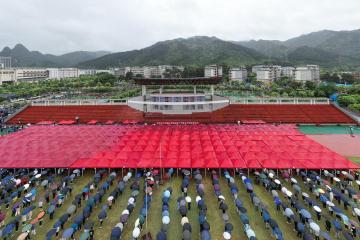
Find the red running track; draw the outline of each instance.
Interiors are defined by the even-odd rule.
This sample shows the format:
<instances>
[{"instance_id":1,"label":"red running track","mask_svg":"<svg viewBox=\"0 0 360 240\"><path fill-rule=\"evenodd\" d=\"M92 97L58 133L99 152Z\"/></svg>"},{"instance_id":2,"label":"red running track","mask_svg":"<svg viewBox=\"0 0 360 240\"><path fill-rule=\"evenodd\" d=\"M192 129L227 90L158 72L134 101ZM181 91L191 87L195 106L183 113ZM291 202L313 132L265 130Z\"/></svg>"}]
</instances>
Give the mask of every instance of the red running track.
<instances>
[{"instance_id":1,"label":"red running track","mask_svg":"<svg viewBox=\"0 0 360 240\"><path fill-rule=\"evenodd\" d=\"M284 125L276 126L263 124L261 125L217 125L151 126L147 125L123 126L118 125L106 126L32 126L26 129L0 138L1 168L51 168L55 167L88 168L148 168L152 167L197 168L269 168L276 169L291 168L314 169L352 169L360 167L302 134L292 125Z\"/></svg>"}]
</instances>

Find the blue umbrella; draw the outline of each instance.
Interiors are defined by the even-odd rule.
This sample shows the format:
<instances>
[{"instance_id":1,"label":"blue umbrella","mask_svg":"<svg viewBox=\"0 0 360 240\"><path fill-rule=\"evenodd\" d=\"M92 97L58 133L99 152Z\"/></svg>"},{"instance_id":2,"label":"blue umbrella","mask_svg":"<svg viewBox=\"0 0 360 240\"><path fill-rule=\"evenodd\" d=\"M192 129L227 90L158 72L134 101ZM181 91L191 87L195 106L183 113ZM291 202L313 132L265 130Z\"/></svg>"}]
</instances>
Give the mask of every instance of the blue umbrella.
<instances>
[{"instance_id":1,"label":"blue umbrella","mask_svg":"<svg viewBox=\"0 0 360 240\"><path fill-rule=\"evenodd\" d=\"M6 225L2 232L2 235L5 236L9 235L14 229L15 228L15 224L11 223L7 225Z\"/></svg>"},{"instance_id":2,"label":"blue umbrella","mask_svg":"<svg viewBox=\"0 0 360 240\"><path fill-rule=\"evenodd\" d=\"M242 223L244 224L248 224L249 222L249 218L247 214L242 214L244 213L240 214L240 218Z\"/></svg>"},{"instance_id":3,"label":"blue umbrella","mask_svg":"<svg viewBox=\"0 0 360 240\"><path fill-rule=\"evenodd\" d=\"M90 188L87 187L83 188L83 192L86 193L90 192L89 191L89 189Z\"/></svg>"},{"instance_id":4,"label":"blue umbrella","mask_svg":"<svg viewBox=\"0 0 360 240\"><path fill-rule=\"evenodd\" d=\"M301 208L300 213L304 218L311 219L311 215L307 210L303 209L302 210Z\"/></svg>"},{"instance_id":5,"label":"blue umbrella","mask_svg":"<svg viewBox=\"0 0 360 240\"><path fill-rule=\"evenodd\" d=\"M56 234L56 229L54 228L50 230L49 230L46 235L46 239L49 240Z\"/></svg>"},{"instance_id":6,"label":"blue umbrella","mask_svg":"<svg viewBox=\"0 0 360 240\"><path fill-rule=\"evenodd\" d=\"M210 231L204 230L201 232L201 240L211 240L211 236L209 232Z\"/></svg>"},{"instance_id":7,"label":"blue umbrella","mask_svg":"<svg viewBox=\"0 0 360 240\"><path fill-rule=\"evenodd\" d=\"M63 238L67 239L71 237L74 232L74 229L73 228L70 228L66 229L63 233L62 238Z\"/></svg>"},{"instance_id":8,"label":"blue umbrella","mask_svg":"<svg viewBox=\"0 0 360 240\"><path fill-rule=\"evenodd\" d=\"M118 227L116 227L112 229L111 234L111 239L120 239L121 233L122 233L120 228Z\"/></svg>"},{"instance_id":9,"label":"blue umbrella","mask_svg":"<svg viewBox=\"0 0 360 240\"><path fill-rule=\"evenodd\" d=\"M53 206L52 204L48 209L47 211L49 214L53 212L54 212L55 208L54 204Z\"/></svg>"},{"instance_id":10,"label":"blue umbrella","mask_svg":"<svg viewBox=\"0 0 360 240\"><path fill-rule=\"evenodd\" d=\"M22 216L26 215L30 212L35 209L35 206L29 206L31 207L27 207L26 210L25 208L21 214Z\"/></svg>"},{"instance_id":11,"label":"blue umbrella","mask_svg":"<svg viewBox=\"0 0 360 240\"><path fill-rule=\"evenodd\" d=\"M323 231L321 231L321 236L326 240L331 240L331 238L327 232Z\"/></svg>"}]
</instances>

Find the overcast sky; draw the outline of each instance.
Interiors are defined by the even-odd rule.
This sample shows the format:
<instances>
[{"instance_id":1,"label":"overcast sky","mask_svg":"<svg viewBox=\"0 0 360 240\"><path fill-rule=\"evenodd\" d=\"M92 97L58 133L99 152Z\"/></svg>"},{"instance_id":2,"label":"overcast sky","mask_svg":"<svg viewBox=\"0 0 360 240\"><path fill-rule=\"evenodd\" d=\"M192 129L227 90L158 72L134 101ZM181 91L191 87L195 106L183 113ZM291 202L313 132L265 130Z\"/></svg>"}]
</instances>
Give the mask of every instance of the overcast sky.
<instances>
[{"instance_id":1,"label":"overcast sky","mask_svg":"<svg viewBox=\"0 0 360 240\"><path fill-rule=\"evenodd\" d=\"M22 43L31 50L39 50L45 53L59 54L77 50L96 50L123 51L143 48L158 41L197 35L215 36L227 40L274 39L283 40L303 34L324 29L339 30L351 30L360 28L360 0L194 0L0 0L0 48L7 46L13 47L17 43Z\"/></svg>"}]
</instances>

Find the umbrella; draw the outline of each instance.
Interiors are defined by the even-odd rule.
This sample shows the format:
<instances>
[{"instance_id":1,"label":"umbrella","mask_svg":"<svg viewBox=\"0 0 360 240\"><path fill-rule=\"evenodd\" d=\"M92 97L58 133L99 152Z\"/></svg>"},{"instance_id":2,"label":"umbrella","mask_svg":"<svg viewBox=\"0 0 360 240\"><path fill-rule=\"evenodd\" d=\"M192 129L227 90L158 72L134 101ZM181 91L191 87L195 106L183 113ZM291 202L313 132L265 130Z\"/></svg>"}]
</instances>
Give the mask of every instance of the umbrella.
<instances>
[{"instance_id":1,"label":"umbrella","mask_svg":"<svg viewBox=\"0 0 360 240\"><path fill-rule=\"evenodd\" d=\"M23 216L28 214L30 212L35 209L35 206L29 206L31 207L26 207L28 208L24 209L21 215Z\"/></svg>"},{"instance_id":2,"label":"umbrella","mask_svg":"<svg viewBox=\"0 0 360 240\"><path fill-rule=\"evenodd\" d=\"M169 216L164 216L162 219L162 223L165 224L169 224L170 223L170 219Z\"/></svg>"},{"instance_id":3,"label":"umbrella","mask_svg":"<svg viewBox=\"0 0 360 240\"><path fill-rule=\"evenodd\" d=\"M84 229L89 230L93 227L94 227L94 222L90 220L86 222L84 226Z\"/></svg>"},{"instance_id":4,"label":"umbrella","mask_svg":"<svg viewBox=\"0 0 360 240\"><path fill-rule=\"evenodd\" d=\"M303 209L302 210L301 208L300 213L304 218L311 219L311 215L307 210Z\"/></svg>"},{"instance_id":5,"label":"umbrella","mask_svg":"<svg viewBox=\"0 0 360 240\"><path fill-rule=\"evenodd\" d=\"M318 193L322 194L326 193L325 192L323 189L319 188L317 190Z\"/></svg>"},{"instance_id":6,"label":"umbrella","mask_svg":"<svg viewBox=\"0 0 360 240\"><path fill-rule=\"evenodd\" d=\"M75 212L76 208L76 206L72 204L72 205L69 206L66 212L69 214L71 214Z\"/></svg>"},{"instance_id":7,"label":"umbrella","mask_svg":"<svg viewBox=\"0 0 360 240\"><path fill-rule=\"evenodd\" d=\"M129 215L121 215L120 218L120 222L122 223L126 223L129 217Z\"/></svg>"},{"instance_id":8,"label":"umbrella","mask_svg":"<svg viewBox=\"0 0 360 240\"><path fill-rule=\"evenodd\" d=\"M327 232L322 231L321 234L322 237L326 240L331 240L331 238Z\"/></svg>"},{"instance_id":9,"label":"umbrella","mask_svg":"<svg viewBox=\"0 0 360 240\"><path fill-rule=\"evenodd\" d=\"M20 234L17 238L17 240L25 240L28 236L29 233L28 232L24 232Z\"/></svg>"},{"instance_id":10,"label":"umbrella","mask_svg":"<svg viewBox=\"0 0 360 240\"><path fill-rule=\"evenodd\" d=\"M259 174L260 179L266 179L267 177L264 173L260 173L262 174Z\"/></svg>"},{"instance_id":11,"label":"umbrella","mask_svg":"<svg viewBox=\"0 0 360 240\"><path fill-rule=\"evenodd\" d=\"M39 219L43 218L45 214L45 211L41 211L37 216L36 218Z\"/></svg>"},{"instance_id":12,"label":"umbrella","mask_svg":"<svg viewBox=\"0 0 360 240\"><path fill-rule=\"evenodd\" d=\"M48 185L48 180L44 180L41 182L41 186L44 187Z\"/></svg>"},{"instance_id":13,"label":"umbrella","mask_svg":"<svg viewBox=\"0 0 360 240\"><path fill-rule=\"evenodd\" d=\"M49 230L46 235L46 239L50 239L55 235L57 230L54 228L50 230Z\"/></svg>"},{"instance_id":14,"label":"umbrella","mask_svg":"<svg viewBox=\"0 0 360 240\"><path fill-rule=\"evenodd\" d=\"M89 231L84 231L86 232L83 232L79 239L80 240L85 240L89 239L90 236Z\"/></svg>"},{"instance_id":15,"label":"umbrella","mask_svg":"<svg viewBox=\"0 0 360 240\"><path fill-rule=\"evenodd\" d=\"M134 228L132 235L134 238L138 238L140 235L140 230L137 226L136 228Z\"/></svg>"},{"instance_id":16,"label":"umbrella","mask_svg":"<svg viewBox=\"0 0 360 240\"><path fill-rule=\"evenodd\" d=\"M2 221L6 218L6 214L2 212L0 212L0 223Z\"/></svg>"},{"instance_id":17,"label":"umbrella","mask_svg":"<svg viewBox=\"0 0 360 240\"><path fill-rule=\"evenodd\" d=\"M340 182L340 179L336 177L333 177L333 180L336 182Z\"/></svg>"},{"instance_id":18,"label":"umbrella","mask_svg":"<svg viewBox=\"0 0 360 240\"><path fill-rule=\"evenodd\" d=\"M209 232L210 231L204 230L201 232L201 240L210 240L211 238L211 236Z\"/></svg>"},{"instance_id":19,"label":"umbrella","mask_svg":"<svg viewBox=\"0 0 360 240\"><path fill-rule=\"evenodd\" d=\"M134 190L133 192L132 190L131 196L134 197L138 196L139 195L139 191L138 190Z\"/></svg>"},{"instance_id":20,"label":"umbrella","mask_svg":"<svg viewBox=\"0 0 360 240\"><path fill-rule=\"evenodd\" d=\"M120 227L114 227L111 232L111 239L120 239L121 234L121 230Z\"/></svg>"},{"instance_id":21,"label":"umbrella","mask_svg":"<svg viewBox=\"0 0 360 240\"><path fill-rule=\"evenodd\" d=\"M291 182L295 184L297 184L297 180L295 178L291 178Z\"/></svg>"},{"instance_id":22,"label":"umbrella","mask_svg":"<svg viewBox=\"0 0 360 240\"><path fill-rule=\"evenodd\" d=\"M167 236L165 232L161 230L161 231L158 232L156 236L156 240L166 240L167 238Z\"/></svg>"},{"instance_id":23,"label":"umbrella","mask_svg":"<svg viewBox=\"0 0 360 240\"><path fill-rule=\"evenodd\" d=\"M310 227L313 231L318 232L320 231L320 229L319 225L314 222L310 222Z\"/></svg>"},{"instance_id":24,"label":"umbrella","mask_svg":"<svg viewBox=\"0 0 360 240\"><path fill-rule=\"evenodd\" d=\"M224 232L223 234L223 238L226 240L230 240L231 238L231 234L228 232Z\"/></svg>"},{"instance_id":25,"label":"umbrella","mask_svg":"<svg viewBox=\"0 0 360 240\"><path fill-rule=\"evenodd\" d=\"M2 231L2 236L6 236L10 234L14 229L15 228L15 224L11 223L7 225L6 225L4 229Z\"/></svg>"},{"instance_id":26,"label":"umbrella","mask_svg":"<svg viewBox=\"0 0 360 240\"><path fill-rule=\"evenodd\" d=\"M278 185L280 185L281 184L280 180L276 179L273 181Z\"/></svg>"},{"instance_id":27,"label":"umbrella","mask_svg":"<svg viewBox=\"0 0 360 240\"><path fill-rule=\"evenodd\" d=\"M31 230L32 226L32 224L28 224L26 225L22 228L22 232L29 232Z\"/></svg>"},{"instance_id":28,"label":"umbrella","mask_svg":"<svg viewBox=\"0 0 360 240\"><path fill-rule=\"evenodd\" d=\"M169 190L165 190L163 194L164 197L169 198L171 194Z\"/></svg>"},{"instance_id":29,"label":"umbrella","mask_svg":"<svg viewBox=\"0 0 360 240\"><path fill-rule=\"evenodd\" d=\"M65 230L62 235L62 238L67 239L69 239L72 235L74 233L74 229L73 228L69 228Z\"/></svg>"},{"instance_id":30,"label":"umbrella","mask_svg":"<svg viewBox=\"0 0 360 240\"><path fill-rule=\"evenodd\" d=\"M320 209L321 208L315 205L314 207L313 205L313 208L316 212L321 213L322 210Z\"/></svg>"},{"instance_id":31,"label":"umbrella","mask_svg":"<svg viewBox=\"0 0 360 240\"><path fill-rule=\"evenodd\" d=\"M242 223L244 224L248 224L249 222L249 216L248 218L247 214L240 214L240 218Z\"/></svg>"}]
</instances>

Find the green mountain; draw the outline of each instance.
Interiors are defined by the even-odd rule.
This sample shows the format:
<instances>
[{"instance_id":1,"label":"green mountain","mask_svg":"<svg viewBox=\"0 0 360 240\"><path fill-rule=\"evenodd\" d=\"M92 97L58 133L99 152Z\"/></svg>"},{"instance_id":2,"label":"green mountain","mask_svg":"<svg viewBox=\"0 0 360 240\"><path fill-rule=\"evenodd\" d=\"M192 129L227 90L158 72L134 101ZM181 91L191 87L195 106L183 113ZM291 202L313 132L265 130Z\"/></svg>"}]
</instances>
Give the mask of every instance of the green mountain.
<instances>
[{"instance_id":1,"label":"green mountain","mask_svg":"<svg viewBox=\"0 0 360 240\"><path fill-rule=\"evenodd\" d=\"M110 52L101 51L95 52L81 51L73 52L58 56L50 54L43 54L37 51L29 51L26 47L21 44L17 44L13 49L6 47L0 52L0 56L12 57L12 65L18 67L70 67L75 66L79 63L100 57L105 55Z\"/></svg>"},{"instance_id":2,"label":"green mountain","mask_svg":"<svg viewBox=\"0 0 360 240\"><path fill-rule=\"evenodd\" d=\"M360 30L346 31L336 31L325 30L302 35L285 41L263 40L254 41L256 40L236 42L235 43L242 45L257 51L267 56L268 60L277 61L288 62L292 64L302 64L309 63L318 64L324 67L345 67L352 68L360 65Z\"/></svg>"},{"instance_id":3,"label":"green mountain","mask_svg":"<svg viewBox=\"0 0 360 240\"><path fill-rule=\"evenodd\" d=\"M109 54L99 58L81 63L79 66L84 67L92 67L101 68L117 66L154 65L170 64L177 65L203 65L215 63L232 65L261 63L265 56L249 48L230 42L221 40L215 37L198 36L185 39L183 38L159 42L149 47L138 50Z\"/></svg>"}]
</instances>

